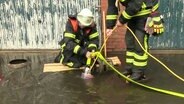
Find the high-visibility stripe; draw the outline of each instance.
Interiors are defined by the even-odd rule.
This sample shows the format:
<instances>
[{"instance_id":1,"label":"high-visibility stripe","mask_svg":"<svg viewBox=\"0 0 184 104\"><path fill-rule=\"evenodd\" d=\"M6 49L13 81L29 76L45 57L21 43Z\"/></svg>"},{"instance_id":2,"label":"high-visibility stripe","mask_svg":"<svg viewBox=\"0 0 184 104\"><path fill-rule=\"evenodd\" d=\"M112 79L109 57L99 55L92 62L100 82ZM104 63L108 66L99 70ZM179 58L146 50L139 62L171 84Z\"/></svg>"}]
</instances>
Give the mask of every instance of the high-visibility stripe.
<instances>
[{"instance_id":1,"label":"high-visibility stripe","mask_svg":"<svg viewBox=\"0 0 184 104\"><path fill-rule=\"evenodd\" d=\"M134 56L134 52L127 51L126 54L126 56Z\"/></svg>"},{"instance_id":2,"label":"high-visibility stripe","mask_svg":"<svg viewBox=\"0 0 184 104\"><path fill-rule=\"evenodd\" d=\"M78 50L79 52L80 46L78 45L77 44L74 48L73 52L76 54L77 54Z\"/></svg>"},{"instance_id":3,"label":"high-visibility stripe","mask_svg":"<svg viewBox=\"0 0 184 104\"><path fill-rule=\"evenodd\" d=\"M129 64L134 62L134 52L127 51L126 54L126 63L130 63Z\"/></svg>"},{"instance_id":4,"label":"high-visibility stripe","mask_svg":"<svg viewBox=\"0 0 184 104\"><path fill-rule=\"evenodd\" d=\"M118 16L119 15L107 15L106 18L106 20L116 20Z\"/></svg>"},{"instance_id":5,"label":"high-visibility stripe","mask_svg":"<svg viewBox=\"0 0 184 104\"><path fill-rule=\"evenodd\" d=\"M79 39L75 39L76 44L77 43L80 43L80 40Z\"/></svg>"},{"instance_id":6,"label":"high-visibility stripe","mask_svg":"<svg viewBox=\"0 0 184 104\"><path fill-rule=\"evenodd\" d=\"M132 16L128 14L124 11L123 10L122 15L125 17L123 18L130 19L133 17L145 15L157 10L159 6L160 3L158 3L154 6L153 7L152 9L147 9L139 11L137 14Z\"/></svg>"},{"instance_id":7,"label":"high-visibility stripe","mask_svg":"<svg viewBox=\"0 0 184 104\"><path fill-rule=\"evenodd\" d=\"M147 65L147 61L145 62L138 62L134 60L133 65L140 67L143 67Z\"/></svg>"},{"instance_id":8,"label":"high-visibility stripe","mask_svg":"<svg viewBox=\"0 0 184 104\"><path fill-rule=\"evenodd\" d=\"M148 59L148 55L146 54L143 55L143 56L136 54L134 54L134 58L138 60L144 60Z\"/></svg>"},{"instance_id":9,"label":"high-visibility stripe","mask_svg":"<svg viewBox=\"0 0 184 104\"><path fill-rule=\"evenodd\" d=\"M134 56L135 59L138 60L143 60L143 61L148 59L148 54L146 53L142 54L144 55L139 55L135 53ZM149 36L145 35L144 40L144 47L147 52L148 49L148 45L147 41L148 37Z\"/></svg>"},{"instance_id":10,"label":"high-visibility stripe","mask_svg":"<svg viewBox=\"0 0 184 104\"><path fill-rule=\"evenodd\" d=\"M125 0L118 0L121 2L127 1Z\"/></svg>"},{"instance_id":11,"label":"high-visibility stripe","mask_svg":"<svg viewBox=\"0 0 184 104\"><path fill-rule=\"evenodd\" d=\"M64 37L73 38L74 40L76 36L74 34L70 33L66 33L65 32Z\"/></svg>"},{"instance_id":12,"label":"high-visibility stripe","mask_svg":"<svg viewBox=\"0 0 184 104\"><path fill-rule=\"evenodd\" d=\"M145 15L157 10L159 6L160 3L158 3L154 6L153 7L152 9L148 9L139 11L136 15L132 16L133 17L138 16Z\"/></svg>"},{"instance_id":13,"label":"high-visibility stripe","mask_svg":"<svg viewBox=\"0 0 184 104\"><path fill-rule=\"evenodd\" d=\"M148 38L148 35L145 35L144 40L144 46L146 51L148 51L148 40L147 42ZM146 54L146 53L145 52L145 54Z\"/></svg>"},{"instance_id":14,"label":"high-visibility stripe","mask_svg":"<svg viewBox=\"0 0 184 104\"><path fill-rule=\"evenodd\" d=\"M96 32L92 34L89 36L89 39L92 39L99 36L98 32Z\"/></svg>"},{"instance_id":15,"label":"high-visibility stripe","mask_svg":"<svg viewBox=\"0 0 184 104\"><path fill-rule=\"evenodd\" d=\"M134 54L134 58L137 60L134 60L133 65L140 67L143 67L147 65L148 54L146 53L145 52L142 56L137 54ZM147 52L148 49L148 42L147 41L148 37L149 36L145 35L144 40L144 47Z\"/></svg>"},{"instance_id":16,"label":"high-visibility stripe","mask_svg":"<svg viewBox=\"0 0 184 104\"><path fill-rule=\"evenodd\" d=\"M145 3L143 1L142 7L141 5L142 9L145 9L147 7Z\"/></svg>"},{"instance_id":17,"label":"high-visibility stripe","mask_svg":"<svg viewBox=\"0 0 184 104\"><path fill-rule=\"evenodd\" d=\"M134 61L134 59L132 59L126 58L126 63L133 63Z\"/></svg>"},{"instance_id":18,"label":"high-visibility stripe","mask_svg":"<svg viewBox=\"0 0 184 104\"><path fill-rule=\"evenodd\" d=\"M67 45L65 43L61 45L61 48L63 48Z\"/></svg>"},{"instance_id":19,"label":"high-visibility stripe","mask_svg":"<svg viewBox=\"0 0 184 104\"><path fill-rule=\"evenodd\" d=\"M68 66L72 67L74 64L73 62L68 62L67 65Z\"/></svg>"},{"instance_id":20,"label":"high-visibility stripe","mask_svg":"<svg viewBox=\"0 0 184 104\"><path fill-rule=\"evenodd\" d=\"M64 57L63 53L62 56L60 60L60 64L61 62L62 64Z\"/></svg>"},{"instance_id":21,"label":"high-visibility stripe","mask_svg":"<svg viewBox=\"0 0 184 104\"><path fill-rule=\"evenodd\" d=\"M88 45L88 48L93 47L97 48L97 45L96 44L92 44L92 43Z\"/></svg>"},{"instance_id":22,"label":"high-visibility stripe","mask_svg":"<svg viewBox=\"0 0 184 104\"><path fill-rule=\"evenodd\" d=\"M66 45L65 43L61 45L61 52L63 52L64 48Z\"/></svg>"},{"instance_id":23,"label":"high-visibility stripe","mask_svg":"<svg viewBox=\"0 0 184 104\"><path fill-rule=\"evenodd\" d=\"M130 19L133 17L131 16L130 15L125 12L127 11L123 11L122 14L124 17L124 18L129 19Z\"/></svg>"}]
</instances>

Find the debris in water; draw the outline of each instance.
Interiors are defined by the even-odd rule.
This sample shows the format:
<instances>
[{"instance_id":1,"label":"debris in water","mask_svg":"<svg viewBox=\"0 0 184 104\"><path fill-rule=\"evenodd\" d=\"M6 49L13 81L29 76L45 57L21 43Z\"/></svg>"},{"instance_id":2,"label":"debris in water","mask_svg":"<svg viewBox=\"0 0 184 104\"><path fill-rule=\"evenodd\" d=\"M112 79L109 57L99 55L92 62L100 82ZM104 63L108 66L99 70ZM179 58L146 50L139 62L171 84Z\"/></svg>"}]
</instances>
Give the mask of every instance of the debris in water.
<instances>
[{"instance_id":1,"label":"debris in water","mask_svg":"<svg viewBox=\"0 0 184 104\"><path fill-rule=\"evenodd\" d=\"M91 71L89 67L86 67L84 73L82 73L81 78L86 79L91 79L95 77L91 74Z\"/></svg>"},{"instance_id":2,"label":"debris in water","mask_svg":"<svg viewBox=\"0 0 184 104\"><path fill-rule=\"evenodd\" d=\"M95 77L91 74L87 73L82 73L81 76L81 78L86 79L91 79Z\"/></svg>"}]
</instances>

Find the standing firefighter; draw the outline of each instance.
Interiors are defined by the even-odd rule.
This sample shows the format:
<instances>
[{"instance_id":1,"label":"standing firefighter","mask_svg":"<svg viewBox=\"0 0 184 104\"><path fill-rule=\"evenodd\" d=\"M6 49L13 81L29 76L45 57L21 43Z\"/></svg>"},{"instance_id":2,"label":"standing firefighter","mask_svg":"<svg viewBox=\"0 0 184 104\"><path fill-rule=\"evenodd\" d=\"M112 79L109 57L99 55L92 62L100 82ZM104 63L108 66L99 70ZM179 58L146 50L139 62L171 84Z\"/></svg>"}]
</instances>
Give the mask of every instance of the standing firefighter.
<instances>
[{"instance_id":1,"label":"standing firefighter","mask_svg":"<svg viewBox=\"0 0 184 104\"><path fill-rule=\"evenodd\" d=\"M85 66L87 61L87 58L90 58L90 55L92 51L96 51L98 49L99 41L99 35L97 31L95 21L94 23L94 18L92 13L89 9L85 8L86 9L82 9L75 17L75 15L69 16L69 18L66 24L66 27L65 32L64 32L62 41L60 43L61 47L61 51L60 54L56 57L55 61L58 62L59 62L70 67L77 68L82 67L80 66Z\"/></svg>"},{"instance_id":2,"label":"standing firefighter","mask_svg":"<svg viewBox=\"0 0 184 104\"><path fill-rule=\"evenodd\" d=\"M163 33L164 31L163 22L161 16L158 11L159 5L159 0L118 0L120 1L112 0L108 0L108 7L106 19L107 21L107 35L110 36L115 25L118 26L122 26L127 23L127 25L136 35L142 45L147 52L148 50L148 41L149 35L152 35L157 36ZM127 48L126 51L126 61L125 70L123 73L124 75L129 76L132 80L139 81L145 79L145 77L144 72L147 66L147 64L148 56L140 46L133 36L129 30L127 30L125 38ZM119 4L124 5L125 9L118 17L118 8Z\"/></svg>"}]
</instances>

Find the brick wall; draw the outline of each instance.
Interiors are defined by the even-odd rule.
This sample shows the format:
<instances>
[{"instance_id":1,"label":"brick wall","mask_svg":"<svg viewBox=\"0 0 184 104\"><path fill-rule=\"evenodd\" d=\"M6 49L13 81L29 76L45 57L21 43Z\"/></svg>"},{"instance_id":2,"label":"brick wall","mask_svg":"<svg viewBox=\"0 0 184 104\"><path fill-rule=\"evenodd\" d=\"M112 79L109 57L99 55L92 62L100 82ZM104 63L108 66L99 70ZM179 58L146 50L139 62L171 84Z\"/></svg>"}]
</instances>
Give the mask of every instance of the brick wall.
<instances>
[{"instance_id":1,"label":"brick wall","mask_svg":"<svg viewBox=\"0 0 184 104\"><path fill-rule=\"evenodd\" d=\"M106 45L107 52L117 51L121 51L125 49L126 45L125 47L125 42L124 41L126 29L121 27L118 27L109 38ZM106 12L107 8L107 0L101 0L101 10Z\"/></svg>"}]
</instances>

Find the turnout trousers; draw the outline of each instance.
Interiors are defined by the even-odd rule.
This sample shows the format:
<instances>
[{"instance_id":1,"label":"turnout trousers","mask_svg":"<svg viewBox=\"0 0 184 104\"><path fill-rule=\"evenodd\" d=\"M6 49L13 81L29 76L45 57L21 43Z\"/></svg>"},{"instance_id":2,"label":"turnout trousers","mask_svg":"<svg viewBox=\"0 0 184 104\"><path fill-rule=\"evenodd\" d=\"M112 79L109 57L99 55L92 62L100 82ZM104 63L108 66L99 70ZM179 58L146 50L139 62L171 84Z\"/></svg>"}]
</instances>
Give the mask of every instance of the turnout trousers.
<instances>
[{"instance_id":1,"label":"turnout trousers","mask_svg":"<svg viewBox=\"0 0 184 104\"><path fill-rule=\"evenodd\" d=\"M144 73L145 68L146 70L147 64L148 56L140 46L133 35L129 30L127 30L125 38L126 44L126 51L125 70L127 71L131 71L133 73ZM134 33L138 39L145 50L148 51L148 41L149 35L145 32L144 28L147 18L147 16L141 16L137 17L134 17L128 22L128 26Z\"/></svg>"},{"instance_id":2,"label":"turnout trousers","mask_svg":"<svg viewBox=\"0 0 184 104\"><path fill-rule=\"evenodd\" d=\"M66 50L62 51L64 52L59 51L61 52L56 56L55 61L55 62L60 63L61 63L70 67L77 68L81 67L82 66L86 65L87 58L85 56L81 56L73 53L73 52Z\"/></svg>"}]
</instances>

